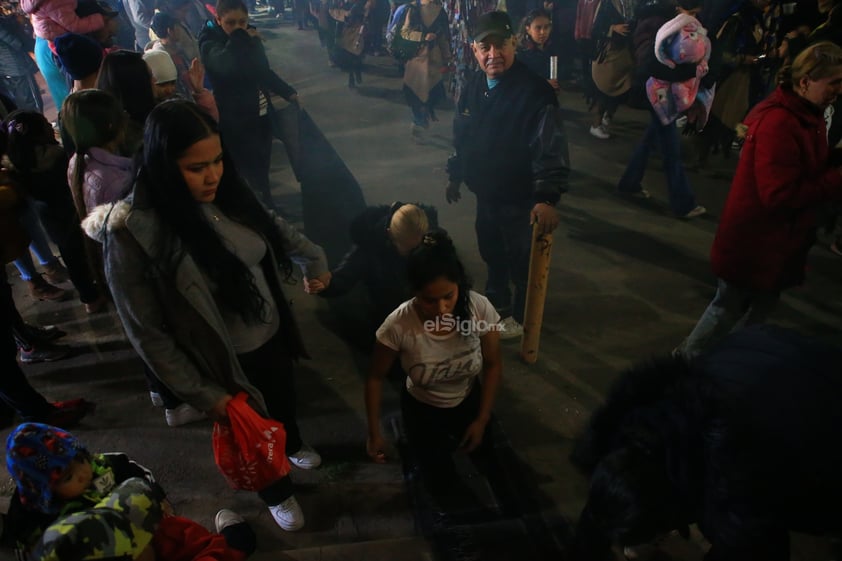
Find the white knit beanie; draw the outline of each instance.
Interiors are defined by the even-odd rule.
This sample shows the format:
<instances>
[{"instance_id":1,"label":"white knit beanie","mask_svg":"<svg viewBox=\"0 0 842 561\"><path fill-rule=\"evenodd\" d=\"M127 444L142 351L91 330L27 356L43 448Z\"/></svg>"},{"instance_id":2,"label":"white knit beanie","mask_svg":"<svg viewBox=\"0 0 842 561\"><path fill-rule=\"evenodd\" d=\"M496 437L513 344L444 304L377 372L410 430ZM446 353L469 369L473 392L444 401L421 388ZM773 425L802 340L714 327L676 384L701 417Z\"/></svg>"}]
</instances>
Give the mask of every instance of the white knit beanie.
<instances>
[{"instance_id":1,"label":"white knit beanie","mask_svg":"<svg viewBox=\"0 0 842 561\"><path fill-rule=\"evenodd\" d=\"M143 54L143 58L147 65L152 75L154 80L157 85L175 81L178 77L177 69L169 54L166 51L154 49L148 51Z\"/></svg>"}]
</instances>

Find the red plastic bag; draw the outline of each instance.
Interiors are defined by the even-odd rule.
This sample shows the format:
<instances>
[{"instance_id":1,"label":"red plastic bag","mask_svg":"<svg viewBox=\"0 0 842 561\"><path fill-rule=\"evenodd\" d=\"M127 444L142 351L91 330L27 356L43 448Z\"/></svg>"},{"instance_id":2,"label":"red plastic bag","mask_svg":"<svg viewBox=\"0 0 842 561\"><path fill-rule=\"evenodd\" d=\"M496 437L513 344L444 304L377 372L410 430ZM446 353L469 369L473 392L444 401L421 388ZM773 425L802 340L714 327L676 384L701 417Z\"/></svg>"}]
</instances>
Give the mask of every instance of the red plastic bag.
<instances>
[{"instance_id":1,"label":"red plastic bag","mask_svg":"<svg viewBox=\"0 0 842 561\"><path fill-rule=\"evenodd\" d=\"M230 426L215 422L212 436L215 461L220 471L233 489L255 491L259 491L288 474L291 468L285 453L286 434L282 422L263 418L247 404L248 394L241 392L226 404Z\"/></svg>"}]
</instances>

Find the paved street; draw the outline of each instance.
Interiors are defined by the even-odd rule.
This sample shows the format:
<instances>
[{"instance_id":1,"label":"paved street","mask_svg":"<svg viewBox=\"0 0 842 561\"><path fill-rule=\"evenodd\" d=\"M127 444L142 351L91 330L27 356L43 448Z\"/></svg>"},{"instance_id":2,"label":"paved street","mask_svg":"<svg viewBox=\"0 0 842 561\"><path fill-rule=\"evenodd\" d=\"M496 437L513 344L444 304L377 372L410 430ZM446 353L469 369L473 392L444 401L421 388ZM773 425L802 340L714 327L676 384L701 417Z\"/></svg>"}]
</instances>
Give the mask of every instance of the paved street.
<instances>
[{"instance_id":1,"label":"paved street","mask_svg":"<svg viewBox=\"0 0 842 561\"><path fill-rule=\"evenodd\" d=\"M691 221L675 219L669 213L659 159L653 158L645 185L654 199L640 202L618 198L612 190L643 127L643 113L621 108L614 121L615 138L604 142L588 135L582 97L566 91L560 98L566 110L573 175L570 193L562 198L562 224L556 234L539 360L531 367L517 360L517 343L504 345L504 382L496 410L546 523L562 536L565 520L575 520L585 498L586 484L567 462L572 440L619 371L636 361L672 350L691 329L715 291L707 255L735 162L712 156L709 170L689 174L699 201L711 214ZM61 303L34 303L10 268L19 307L29 322L61 325L77 354L66 361L25 367L33 385L54 400L81 395L98 403L98 411L75 432L95 451L123 451L155 472L178 512L211 527L213 514L224 506L241 512L255 525L260 540L258 560L432 560L431 547L420 537L409 505L399 460L382 466L369 463L364 451L365 425L362 386L367 358L341 338L343 307L303 293L301 283L286 287L313 359L298 367L300 420L306 440L322 453L326 465L314 472L293 472L308 525L298 533L281 532L255 494L230 491L213 464L210 421L172 429L148 399L139 360L130 349L114 313L88 317L77 300ZM359 180L368 204L419 201L438 206L440 224L451 233L478 289L484 285L484 267L478 255L473 227L474 198L467 193L459 204L449 205L443 200L452 110L441 110L424 146L410 139L410 118L395 65L390 59L370 57L358 92L347 89L347 76L329 66L314 31L298 31L288 24L262 29L273 65L300 93L304 105ZM811 254L807 285L784 296L774 320L833 342L842 328L842 304L837 296L842 262L821 243ZM276 201L294 221L301 216L300 194L278 143L273 164ZM676 559L701 560L701 545L672 540L665 546ZM795 557L802 561L822 558L816 552L821 542L799 541ZM390 393L384 411L397 413L396 394ZM529 559L509 552L509 560Z\"/></svg>"}]
</instances>

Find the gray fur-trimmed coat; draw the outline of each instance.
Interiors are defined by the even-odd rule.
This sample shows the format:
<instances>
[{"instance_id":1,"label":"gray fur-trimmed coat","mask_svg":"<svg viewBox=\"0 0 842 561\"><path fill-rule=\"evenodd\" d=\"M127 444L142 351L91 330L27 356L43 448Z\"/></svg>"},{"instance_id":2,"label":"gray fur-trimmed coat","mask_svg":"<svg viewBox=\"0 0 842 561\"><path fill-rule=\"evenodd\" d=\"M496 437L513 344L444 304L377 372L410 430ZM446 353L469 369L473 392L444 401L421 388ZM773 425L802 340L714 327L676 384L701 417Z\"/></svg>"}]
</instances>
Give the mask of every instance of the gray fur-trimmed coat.
<instances>
[{"instance_id":1,"label":"gray fur-trimmed coat","mask_svg":"<svg viewBox=\"0 0 842 561\"><path fill-rule=\"evenodd\" d=\"M119 315L130 342L158 379L178 397L199 410L208 411L225 395L246 391L258 412L268 414L262 395L247 379L228 336L226 326L202 271L188 253L182 256L173 276L166 274L160 264L174 257L162 254L159 234L164 228L158 213L135 200L139 193L136 188L134 196L116 203L96 207L83 222L83 228L88 236L102 243L106 277ZM276 302L281 323L279 328L293 359L308 357L289 305L281 290L282 278L275 256L267 242L267 254L262 265ZM287 256L310 278L327 273L328 267L324 251L280 217L274 217L282 236Z\"/></svg>"}]
</instances>

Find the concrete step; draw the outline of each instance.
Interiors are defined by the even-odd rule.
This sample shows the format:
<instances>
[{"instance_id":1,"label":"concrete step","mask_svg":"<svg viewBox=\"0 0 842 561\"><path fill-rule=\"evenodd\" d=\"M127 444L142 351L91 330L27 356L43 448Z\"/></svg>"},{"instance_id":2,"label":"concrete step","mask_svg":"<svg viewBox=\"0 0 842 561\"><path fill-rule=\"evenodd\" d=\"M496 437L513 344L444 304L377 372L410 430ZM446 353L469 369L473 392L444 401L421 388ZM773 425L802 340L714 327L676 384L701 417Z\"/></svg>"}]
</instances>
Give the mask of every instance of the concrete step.
<instances>
[{"instance_id":1,"label":"concrete step","mask_svg":"<svg viewBox=\"0 0 842 561\"><path fill-rule=\"evenodd\" d=\"M435 558L427 542L423 538L407 537L403 538L376 540L352 543L336 544L282 551L259 551L249 558L252 561L394 561L433 561Z\"/></svg>"}]
</instances>

